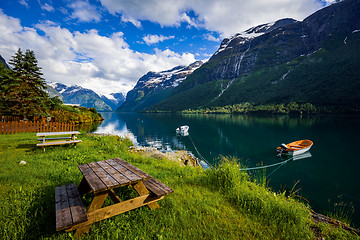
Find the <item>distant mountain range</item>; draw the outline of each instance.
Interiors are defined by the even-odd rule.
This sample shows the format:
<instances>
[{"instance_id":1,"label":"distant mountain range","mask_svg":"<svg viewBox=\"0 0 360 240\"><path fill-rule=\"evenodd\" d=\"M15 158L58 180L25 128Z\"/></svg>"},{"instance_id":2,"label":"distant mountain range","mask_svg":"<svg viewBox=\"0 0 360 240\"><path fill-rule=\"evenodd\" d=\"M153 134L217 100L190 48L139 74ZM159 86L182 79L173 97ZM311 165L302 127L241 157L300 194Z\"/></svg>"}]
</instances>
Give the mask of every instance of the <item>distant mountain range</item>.
<instances>
[{"instance_id":1,"label":"distant mountain range","mask_svg":"<svg viewBox=\"0 0 360 240\"><path fill-rule=\"evenodd\" d=\"M119 107L125 102L125 98L123 94L121 93L111 93L111 94L107 96L103 95L100 96L103 101L114 111Z\"/></svg>"},{"instance_id":2,"label":"distant mountain range","mask_svg":"<svg viewBox=\"0 0 360 240\"><path fill-rule=\"evenodd\" d=\"M114 111L123 103L125 99L122 93L111 93L109 97L104 96L100 96L92 90L80 87L81 86L68 86L64 84L60 83L52 83L48 85L47 92L51 97L58 96L64 103L69 104L78 104L81 106L89 108L91 107L95 108L99 111Z\"/></svg>"},{"instance_id":3,"label":"distant mountain range","mask_svg":"<svg viewBox=\"0 0 360 240\"><path fill-rule=\"evenodd\" d=\"M169 96L177 86L183 82L186 78L204 63L201 61L197 61L187 66L178 66L172 69L160 72L149 72L143 76L139 79L136 85L132 90L127 93L126 100L118 109L117 111L131 112L132 111L140 111L145 109L161 101Z\"/></svg>"},{"instance_id":4,"label":"distant mountain range","mask_svg":"<svg viewBox=\"0 0 360 240\"><path fill-rule=\"evenodd\" d=\"M257 26L223 40L219 48L208 61L182 81L178 86L168 91L159 103L151 104L155 102L141 103L149 110L160 110L173 111L231 105L245 102L260 105L295 102L300 103L311 103L318 106L345 107L352 107L359 108L360 94L360 0L345 0L324 8L311 15L302 21L298 21L291 19L282 19L275 22ZM141 93L138 89L142 86L142 78L129 96L135 96L132 100L140 99ZM142 108L129 108L129 110L137 110ZM152 77L150 73L144 77ZM154 94L151 98L157 98Z\"/></svg>"}]
</instances>

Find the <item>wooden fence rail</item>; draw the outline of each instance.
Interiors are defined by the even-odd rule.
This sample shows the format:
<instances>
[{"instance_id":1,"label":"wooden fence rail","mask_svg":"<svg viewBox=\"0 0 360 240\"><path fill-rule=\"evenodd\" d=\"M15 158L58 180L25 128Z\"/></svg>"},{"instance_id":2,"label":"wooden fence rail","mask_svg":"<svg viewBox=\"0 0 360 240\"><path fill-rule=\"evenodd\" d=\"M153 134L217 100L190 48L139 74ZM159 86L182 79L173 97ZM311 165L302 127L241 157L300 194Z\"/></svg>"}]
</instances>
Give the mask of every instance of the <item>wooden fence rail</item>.
<instances>
[{"instance_id":1,"label":"wooden fence rail","mask_svg":"<svg viewBox=\"0 0 360 240\"><path fill-rule=\"evenodd\" d=\"M47 123L47 122L34 121L36 122L31 121L21 122L16 122L12 121L14 122L0 122L0 134L8 134L24 132L53 132L70 131L74 131L75 129L75 123L69 123L51 122Z\"/></svg>"},{"instance_id":2,"label":"wooden fence rail","mask_svg":"<svg viewBox=\"0 0 360 240\"><path fill-rule=\"evenodd\" d=\"M19 121L21 120L21 117L17 116L1 116L1 121L4 122Z\"/></svg>"}]
</instances>

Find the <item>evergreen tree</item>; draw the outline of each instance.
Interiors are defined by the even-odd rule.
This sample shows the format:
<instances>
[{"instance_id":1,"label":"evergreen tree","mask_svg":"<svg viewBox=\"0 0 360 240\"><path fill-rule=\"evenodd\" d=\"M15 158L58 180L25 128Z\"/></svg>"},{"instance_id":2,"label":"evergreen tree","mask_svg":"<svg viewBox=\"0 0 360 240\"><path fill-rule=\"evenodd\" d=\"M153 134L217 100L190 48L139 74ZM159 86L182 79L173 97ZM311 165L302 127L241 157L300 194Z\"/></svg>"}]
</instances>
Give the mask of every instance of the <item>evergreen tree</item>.
<instances>
[{"instance_id":1,"label":"evergreen tree","mask_svg":"<svg viewBox=\"0 0 360 240\"><path fill-rule=\"evenodd\" d=\"M42 77L41 68L37 66L37 61L34 52L27 49L24 55L20 48L12 58L9 63L13 66L12 71L0 75L0 92L1 102L0 106L3 112L12 115L22 116L25 118L36 116L42 116L47 115L47 111L50 101L48 94L44 91L45 87L45 81Z\"/></svg>"},{"instance_id":2,"label":"evergreen tree","mask_svg":"<svg viewBox=\"0 0 360 240\"><path fill-rule=\"evenodd\" d=\"M9 64L13 66L12 69L14 72L21 73L21 71L23 71L24 58L24 54L22 52L20 48L18 50L12 58L11 60L10 58Z\"/></svg>"}]
</instances>

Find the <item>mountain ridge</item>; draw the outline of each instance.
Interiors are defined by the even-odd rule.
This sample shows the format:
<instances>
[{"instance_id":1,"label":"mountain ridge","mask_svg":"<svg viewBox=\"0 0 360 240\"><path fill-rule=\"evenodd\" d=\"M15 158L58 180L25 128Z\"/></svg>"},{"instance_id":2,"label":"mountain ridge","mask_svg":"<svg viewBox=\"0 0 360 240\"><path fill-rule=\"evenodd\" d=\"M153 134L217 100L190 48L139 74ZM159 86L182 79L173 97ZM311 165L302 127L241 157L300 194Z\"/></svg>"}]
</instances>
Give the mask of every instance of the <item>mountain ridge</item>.
<instances>
[{"instance_id":1,"label":"mountain ridge","mask_svg":"<svg viewBox=\"0 0 360 240\"><path fill-rule=\"evenodd\" d=\"M159 72L154 72L150 71L141 77L133 89L127 93L126 100L117 110L118 111L126 112L127 111L141 111L152 105L156 104L168 96L172 91L175 88L185 80L187 76L193 72L200 67L204 63L201 61L197 61L187 66L177 66L171 69Z\"/></svg>"},{"instance_id":2,"label":"mountain ridge","mask_svg":"<svg viewBox=\"0 0 360 240\"><path fill-rule=\"evenodd\" d=\"M104 95L100 96L92 90L76 85L71 85L71 86L61 83L49 83L47 89L48 94L52 97L56 96L60 98L65 104L78 104L84 107L91 108L91 107L96 109L99 111L113 111L112 107L117 108L121 104L124 97L121 93L117 93L109 94L113 97L110 99Z\"/></svg>"},{"instance_id":3,"label":"mountain ridge","mask_svg":"<svg viewBox=\"0 0 360 240\"><path fill-rule=\"evenodd\" d=\"M147 109L151 111L179 111L190 108L195 109L216 106L224 106L247 102L255 104L265 104L288 103L294 101L302 103L309 102L316 105L356 105L354 101L360 102L359 94L350 96L346 93L360 88L357 72L360 67L357 55L359 51L358 31L360 27L360 0L346 0L331 5L314 13L300 22L290 19L284 20L270 31L265 32L274 25L264 24L250 29L265 29L262 34L249 38L243 38L244 34L238 34L229 39L224 39L219 48L209 60L196 71L190 75L172 92L171 96Z\"/></svg>"}]
</instances>

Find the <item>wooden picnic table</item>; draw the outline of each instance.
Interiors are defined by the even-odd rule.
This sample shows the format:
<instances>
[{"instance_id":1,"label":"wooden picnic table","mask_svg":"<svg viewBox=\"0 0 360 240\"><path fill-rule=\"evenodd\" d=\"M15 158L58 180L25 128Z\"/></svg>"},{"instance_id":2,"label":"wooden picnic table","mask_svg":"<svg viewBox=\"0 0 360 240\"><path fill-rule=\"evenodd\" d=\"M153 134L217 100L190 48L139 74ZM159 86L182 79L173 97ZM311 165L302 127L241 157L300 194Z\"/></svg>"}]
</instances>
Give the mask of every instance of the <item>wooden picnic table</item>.
<instances>
[{"instance_id":1,"label":"wooden picnic table","mask_svg":"<svg viewBox=\"0 0 360 240\"><path fill-rule=\"evenodd\" d=\"M66 186L57 187L55 191L56 209L56 225L57 231L63 230L70 231L77 230L75 236L77 237L89 231L93 223L100 221L143 206L147 206L151 209L155 209L159 207L157 201L161 200L164 196L173 192L173 190L148 174L136 167L119 158L106 160L78 166L83 175L83 177L77 189L74 183ZM133 187L139 196L125 201L121 200L114 190L114 189L124 186ZM80 195L93 192L95 196L86 212L85 212ZM108 195L114 204L104 207L102 207Z\"/></svg>"},{"instance_id":2,"label":"wooden picnic table","mask_svg":"<svg viewBox=\"0 0 360 240\"><path fill-rule=\"evenodd\" d=\"M35 146L42 146L44 151L45 151L45 146L58 145L66 144L70 144L74 143L75 148L77 143L82 142L81 140L76 140L76 135L81 133L78 131L70 131L66 132L49 132L37 133L36 136L39 137L38 141L43 141ZM63 136L61 137L52 137L54 136ZM72 135L70 136L66 136L66 137L63 135ZM58 141L61 140L63 141Z\"/></svg>"}]
</instances>

